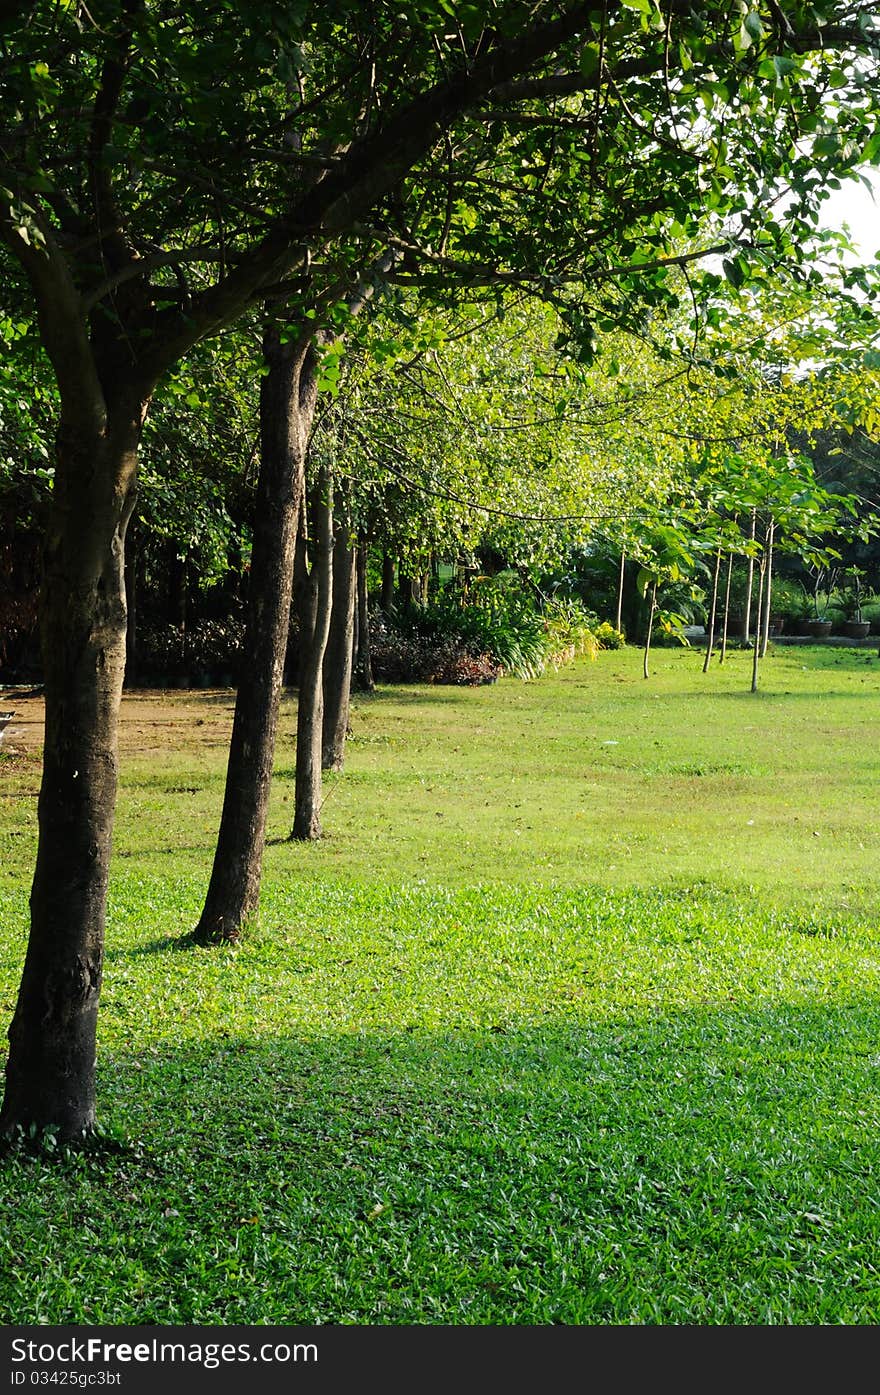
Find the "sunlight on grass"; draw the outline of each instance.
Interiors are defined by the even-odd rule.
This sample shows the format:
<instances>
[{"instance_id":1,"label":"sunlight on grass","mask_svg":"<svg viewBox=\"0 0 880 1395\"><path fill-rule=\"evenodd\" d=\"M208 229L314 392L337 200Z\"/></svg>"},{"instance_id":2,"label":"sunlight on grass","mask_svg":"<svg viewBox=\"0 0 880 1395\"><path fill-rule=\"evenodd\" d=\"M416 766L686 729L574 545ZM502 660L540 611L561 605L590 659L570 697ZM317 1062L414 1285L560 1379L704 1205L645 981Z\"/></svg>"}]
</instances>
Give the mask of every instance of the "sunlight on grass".
<instances>
[{"instance_id":1,"label":"sunlight on grass","mask_svg":"<svg viewBox=\"0 0 880 1395\"><path fill-rule=\"evenodd\" d=\"M261 920L237 951L181 948L200 910L222 793L222 752L176 748L157 761L130 756L125 768L109 914L99 1065L103 1121L126 1140L122 1152L3 1162L10 1207L0 1243L0 1321L67 1323L876 1323L880 1314L877 1201L880 1167L880 935L877 923L876 705L880 666L858 651L778 653L756 699L745 692L745 656L704 680L695 653L658 652L655 680L643 683L634 653L610 654L529 685L506 682L485 690L396 689L357 703L347 772L332 783L325 814L331 836L316 847L269 846ZM36 763L2 771L2 1006L11 1013L25 940L27 884L34 843ZM286 711L271 836L283 839L291 819L291 710Z\"/></svg>"}]
</instances>

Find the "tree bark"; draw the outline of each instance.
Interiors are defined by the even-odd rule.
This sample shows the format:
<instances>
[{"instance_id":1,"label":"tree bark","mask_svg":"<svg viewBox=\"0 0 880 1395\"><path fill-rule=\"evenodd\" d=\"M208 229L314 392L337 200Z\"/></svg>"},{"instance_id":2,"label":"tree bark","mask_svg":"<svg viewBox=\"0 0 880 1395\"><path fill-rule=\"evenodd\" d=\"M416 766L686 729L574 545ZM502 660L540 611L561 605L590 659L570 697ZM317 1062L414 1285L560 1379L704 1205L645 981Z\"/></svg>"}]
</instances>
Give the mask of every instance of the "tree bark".
<instances>
[{"instance_id":1,"label":"tree bark","mask_svg":"<svg viewBox=\"0 0 880 1395\"><path fill-rule=\"evenodd\" d=\"M754 557L750 554L748 558L747 569L747 583L745 597L743 625L742 634L743 644L748 647L750 640L750 635L752 596L754 573ZM751 515L750 532L749 538L752 543L756 535L756 512L753 508Z\"/></svg>"},{"instance_id":2,"label":"tree bark","mask_svg":"<svg viewBox=\"0 0 880 1395\"><path fill-rule=\"evenodd\" d=\"M398 572L397 592L398 602L402 611L409 611L415 606L420 604L421 594L421 585L419 576L407 574L399 567Z\"/></svg>"},{"instance_id":3,"label":"tree bark","mask_svg":"<svg viewBox=\"0 0 880 1395\"><path fill-rule=\"evenodd\" d=\"M332 566L332 598L330 624L323 664L322 768L341 771L344 765L346 739L349 729L351 687L354 655L354 628L356 585L356 540L352 532L349 509L345 506L335 521Z\"/></svg>"},{"instance_id":4,"label":"tree bark","mask_svg":"<svg viewBox=\"0 0 880 1395\"><path fill-rule=\"evenodd\" d=\"M187 613L187 565L186 558L180 556L177 543L172 540L167 544L168 566L167 615L168 623L175 626L182 631L186 629Z\"/></svg>"},{"instance_id":5,"label":"tree bark","mask_svg":"<svg viewBox=\"0 0 880 1395\"><path fill-rule=\"evenodd\" d=\"M308 564L307 519L307 497L304 491L299 514L294 559L292 610L296 620L297 636L296 670L295 685L299 690L304 670L306 641L314 626L316 594Z\"/></svg>"},{"instance_id":6,"label":"tree bark","mask_svg":"<svg viewBox=\"0 0 880 1395\"><path fill-rule=\"evenodd\" d=\"M706 652L702 672L708 672L713 651L716 620L718 590L721 560L721 549L719 548L716 553L713 581L709 628L707 635Z\"/></svg>"},{"instance_id":7,"label":"tree bark","mask_svg":"<svg viewBox=\"0 0 880 1395\"><path fill-rule=\"evenodd\" d=\"M263 351L267 371L260 381L260 412L261 453L254 514L247 624L229 755L223 808L211 877L204 907L193 937L199 943L236 942L259 904L263 854L289 624L297 522L303 494L306 454L317 395L315 358L306 343L282 342L278 329L272 326L264 334Z\"/></svg>"},{"instance_id":8,"label":"tree bark","mask_svg":"<svg viewBox=\"0 0 880 1395\"><path fill-rule=\"evenodd\" d=\"M731 552L728 562L726 581L724 604L722 637L721 650L719 658L719 665L723 664L726 658L728 634L728 623L733 562L733 553Z\"/></svg>"},{"instance_id":9,"label":"tree bark","mask_svg":"<svg viewBox=\"0 0 880 1395\"><path fill-rule=\"evenodd\" d=\"M385 552L382 559L382 575L380 595L380 607L384 614L389 614L393 606L394 597L395 567L393 559L389 553Z\"/></svg>"},{"instance_id":10,"label":"tree bark","mask_svg":"<svg viewBox=\"0 0 880 1395\"><path fill-rule=\"evenodd\" d=\"M758 678L761 636L760 631L760 619L763 601L765 572L765 557L762 556L759 565L758 611L759 623L756 623L753 647L751 690L754 694L758 689Z\"/></svg>"},{"instance_id":11,"label":"tree bark","mask_svg":"<svg viewBox=\"0 0 880 1395\"><path fill-rule=\"evenodd\" d=\"M618 633L622 633L622 615L625 572L626 554L625 549L621 549L618 582L616 619L615 626Z\"/></svg>"},{"instance_id":12,"label":"tree bark","mask_svg":"<svg viewBox=\"0 0 880 1395\"><path fill-rule=\"evenodd\" d=\"M366 540L363 536L358 543L356 559L357 613L357 635L355 671L357 685L362 691L374 692L375 684L372 669L368 579L367 573L368 549Z\"/></svg>"},{"instance_id":13,"label":"tree bark","mask_svg":"<svg viewBox=\"0 0 880 1395\"><path fill-rule=\"evenodd\" d=\"M102 976L106 897L117 784L117 724L125 666L126 618L123 542L135 499L137 449L146 403L131 400L118 402L104 417L103 428L89 433L62 420L58 435L56 477L45 547L40 613L46 708L43 774L38 808L39 844L30 900L31 927L24 969L12 1023L0 1132L7 1136L32 1126L72 1140L94 1129L96 1023Z\"/></svg>"},{"instance_id":14,"label":"tree bark","mask_svg":"<svg viewBox=\"0 0 880 1395\"><path fill-rule=\"evenodd\" d=\"M312 841L321 838L323 700L322 667L329 631L332 600L332 564L333 542L331 482L327 470L322 470L318 479L312 511L314 536L313 559L300 627L301 650L297 726L295 810L291 839Z\"/></svg>"},{"instance_id":15,"label":"tree bark","mask_svg":"<svg viewBox=\"0 0 880 1395\"><path fill-rule=\"evenodd\" d=\"M656 610L657 582L652 585L647 630L643 658L643 678L649 679L649 657L652 637L654 616Z\"/></svg>"},{"instance_id":16,"label":"tree bark","mask_svg":"<svg viewBox=\"0 0 880 1395\"><path fill-rule=\"evenodd\" d=\"M772 520L768 527L765 540L766 562L766 576L764 590L764 603L761 624L762 639L761 644L761 659L766 657L769 645L770 622L772 598L772 574L773 552L775 525Z\"/></svg>"}]
</instances>

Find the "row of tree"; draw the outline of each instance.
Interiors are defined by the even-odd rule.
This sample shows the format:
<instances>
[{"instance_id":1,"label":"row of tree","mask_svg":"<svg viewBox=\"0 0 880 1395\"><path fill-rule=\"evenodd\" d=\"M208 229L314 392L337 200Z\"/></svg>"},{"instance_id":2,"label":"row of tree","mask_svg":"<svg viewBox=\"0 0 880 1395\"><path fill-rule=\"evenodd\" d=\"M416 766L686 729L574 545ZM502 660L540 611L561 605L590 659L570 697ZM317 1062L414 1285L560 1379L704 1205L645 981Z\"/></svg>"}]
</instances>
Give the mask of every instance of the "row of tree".
<instances>
[{"instance_id":1,"label":"row of tree","mask_svg":"<svg viewBox=\"0 0 880 1395\"><path fill-rule=\"evenodd\" d=\"M351 472L319 459L305 516L306 453L321 395L338 387L344 353L389 287L417 295L420 321L433 310L473 304L488 318L511 296L534 295L559 318L558 348L589 364L600 336L623 332L650 340L664 311L672 317L659 357L687 356L687 373L700 369L700 332L718 326L718 278L739 292L783 266L819 291L822 273L803 266L803 249L828 180L877 155L877 23L859 0L776 0L744 5L644 3L413 4L403 25L397 5L208 2L193 8L176 0L96 0L90 6L28 0L4 10L0 78L0 235L25 307L12 324L38 339L57 403L52 491L45 527L41 610L46 726L29 944L14 1018L0 1127L79 1136L93 1128L95 1046L117 768L116 729L126 650L125 536L137 503L140 442L161 382L172 395L183 365L242 325L261 337L259 465L251 547L246 656L236 710L221 842L199 936L229 937L255 901L258 866L246 850L260 847L294 572L302 630L297 784L320 764L323 655L330 631L334 538L350 551ZM367 449L384 425L353 408L329 453ZM471 495L444 482L431 493L468 510ZM386 356L400 362L413 350L397 332ZM400 443L386 439L381 462L387 473ZM406 491L414 478L407 451L398 476ZM227 390L212 358L209 393ZM308 538L295 546L301 517L309 518ZM560 414L569 430L576 419L570 402Z\"/></svg>"},{"instance_id":2,"label":"row of tree","mask_svg":"<svg viewBox=\"0 0 880 1395\"><path fill-rule=\"evenodd\" d=\"M871 412L876 371L864 365L874 319L858 322L837 271L822 293L741 299L725 287L723 340L712 330L711 367L680 355L661 359L658 345L621 334L609 337L605 354L588 367L561 356L553 341L560 328L553 314L529 304L505 307L504 315L462 311L414 319L412 298L398 308L420 331L405 337L382 305L341 361L317 418L309 449L313 476L322 468L334 475L350 535L357 539L361 570L361 665L369 665L368 579L386 614L393 603L422 598L438 564L480 559L528 570L545 591L577 569L577 551L607 549L650 565L663 540L653 535L678 519L679 546L702 555L709 544L706 522L783 504L787 485L797 479L804 524L816 535L827 520L814 507L817 478L838 495L872 491L871 479L813 439ZM249 570L259 429L255 336L241 333L233 366L228 348L160 396L146 432L136 525L127 532L127 681L162 680L179 673L234 675ZM6 428L0 496L14 521L17 550L7 529L8 566L21 561L5 601L8 652L22 655L37 595L32 540L49 501L51 435L31 416L27 430ZM25 335L9 360L2 404L23 402L33 390L34 355ZM803 359L806 331L822 364L785 381L781 365ZM802 529L794 532L788 551L808 552ZM296 677L297 622L287 672ZM845 438L855 446L867 436L859 429ZM212 370L225 390L212 397ZM857 561L872 563L862 544ZM668 337L668 323L652 327Z\"/></svg>"}]
</instances>

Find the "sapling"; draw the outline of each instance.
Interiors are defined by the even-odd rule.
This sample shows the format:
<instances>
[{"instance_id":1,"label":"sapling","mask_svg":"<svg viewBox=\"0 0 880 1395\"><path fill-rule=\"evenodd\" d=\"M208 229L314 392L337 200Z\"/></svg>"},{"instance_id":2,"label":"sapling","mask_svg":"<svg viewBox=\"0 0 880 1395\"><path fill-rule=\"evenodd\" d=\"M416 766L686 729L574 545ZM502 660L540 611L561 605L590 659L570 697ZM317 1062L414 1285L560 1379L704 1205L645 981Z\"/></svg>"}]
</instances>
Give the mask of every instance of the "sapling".
<instances>
[{"instance_id":1,"label":"sapling","mask_svg":"<svg viewBox=\"0 0 880 1395\"><path fill-rule=\"evenodd\" d=\"M713 650L716 618L718 589L721 560L721 547L716 550L716 555L713 578L711 604L709 626L707 636L706 651L702 673L708 672ZM725 618L725 634L726 632L726 616Z\"/></svg>"}]
</instances>

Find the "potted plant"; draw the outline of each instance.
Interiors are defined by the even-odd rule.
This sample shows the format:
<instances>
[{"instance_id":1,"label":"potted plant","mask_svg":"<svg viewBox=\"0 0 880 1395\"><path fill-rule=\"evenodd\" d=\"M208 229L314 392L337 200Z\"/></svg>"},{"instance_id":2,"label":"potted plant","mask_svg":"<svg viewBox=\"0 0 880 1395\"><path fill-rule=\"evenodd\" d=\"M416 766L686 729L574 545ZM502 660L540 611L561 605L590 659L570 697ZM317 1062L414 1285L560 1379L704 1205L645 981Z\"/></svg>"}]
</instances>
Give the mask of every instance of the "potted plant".
<instances>
[{"instance_id":1,"label":"potted plant","mask_svg":"<svg viewBox=\"0 0 880 1395\"><path fill-rule=\"evenodd\" d=\"M807 622L808 633L814 638L825 639L832 633L833 621L827 614L831 591L835 574L835 570L826 566L823 562L816 562L809 568L813 583L811 593L812 599L813 615Z\"/></svg>"},{"instance_id":2,"label":"potted plant","mask_svg":"<svg viewBox=\"0 0 880 1395\"><path fill-rule=\"evenodd\" d=\"M800 624L809 613L811 608L810 599L799 583L787 577L778 577L774 580L773 591L773 600L770 618L770 633L779 635L784 633L793 634L800 633Z\"/></svg>"},{"instance_id":3,"label":"potted plant","mask_svg":"<svg viewBox=\"0 0 880 1395\"><path fill-rule=\"evenodd\" d=\"M800 580L791 586L791 592L787 595L782 609L788 622L788 633L807 638L811 633L810 626L817 617L816 597L812 588L808 588L804 580Z\"/></svg>"},{"instance_id":4,"label":"potted plant","mask_svg":"<svg viewBox=\"0 0 880 1395\"><path fill-rule=\"evenodd\" d=\"M851 638L866 638L870 632L871 624L870 619L864 619L862 613L862 584L865 573L861 568L854 566L846 569L845 575L849 578L849 584L842 590L841 601L845 617L842 633Z\"/></svg>"}]
</instances>

